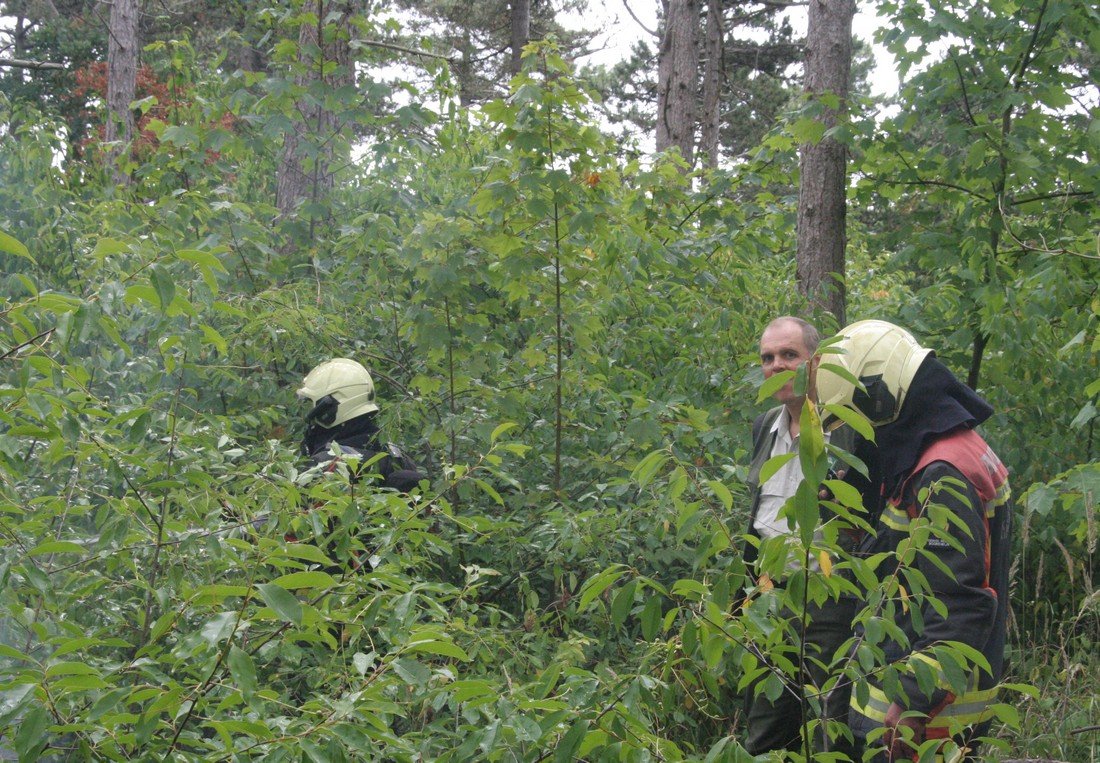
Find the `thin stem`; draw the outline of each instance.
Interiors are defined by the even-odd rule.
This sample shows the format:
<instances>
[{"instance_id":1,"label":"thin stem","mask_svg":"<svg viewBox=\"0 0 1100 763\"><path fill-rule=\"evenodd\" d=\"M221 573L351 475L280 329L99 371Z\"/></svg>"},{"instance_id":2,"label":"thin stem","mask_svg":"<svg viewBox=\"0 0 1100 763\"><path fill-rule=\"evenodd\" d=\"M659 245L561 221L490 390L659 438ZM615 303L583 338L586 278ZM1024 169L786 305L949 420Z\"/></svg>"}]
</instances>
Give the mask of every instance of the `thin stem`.
<instances>
[{"instance_id":1,"label":"thin stem","mask_svg":"<svg viewBox=\"0 0 1100 763\"><path fill-rule=\"evenodd\" d=\"M553 488L556 496L561 497L561 460L563 420L562 413L563 329L561 267L560 213L556 189L553 196L554 248L555 301L555 330L556 352L555 379L555 443ZM552 166L554 160L553 113L550 103L547 102L547 132L549 160Z\"/></svg>"},{"instance_id":2,"label":"thin stem","mask_svg":"<svg viewBox=\"0 0 1100 763\"><path fill-rule=\"evenodd\" d=\"M456 401L454 355L454 338L449 298L444 297L445 316L447 328L447 347L450 421L449 426L450 450L450 463L455 465L457 458L456 423ZM451 501L453 505L457 504L458 498L457 488L451 493Z\"/></svg>"},{"instance_id":3,"label":"thin stem","mask_svg":"<svg viewBox=\"0 0 1100 763\"><path fill-rule=\"evenodd\" d=\"M164 530L167 519L169 493L166 491L161 501L159 518L157 520L157 540L153 556L149 583L145 598L144 615L140 637L138 641L137 648L147 640L150 630L154 593L161 569L160 555L164 544ZM187 362L187 355L185 351L180 366L179 381L169 411L170 422L169 443L166 466L167 474L172 472L178 435L177 426L178 419L176 413L184 384L184 373Z\"/></svg>"}]
</instances>

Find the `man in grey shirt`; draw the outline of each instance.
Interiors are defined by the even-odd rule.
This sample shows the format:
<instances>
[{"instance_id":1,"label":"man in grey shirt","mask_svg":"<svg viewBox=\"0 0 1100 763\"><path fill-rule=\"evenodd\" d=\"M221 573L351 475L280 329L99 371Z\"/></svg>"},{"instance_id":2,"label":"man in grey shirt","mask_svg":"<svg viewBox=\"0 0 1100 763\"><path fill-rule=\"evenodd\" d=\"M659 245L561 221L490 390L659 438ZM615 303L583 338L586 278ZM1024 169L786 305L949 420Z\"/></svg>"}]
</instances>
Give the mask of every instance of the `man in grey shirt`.
<instances>
[{"instance_id":1,"label":"man in grey shirt","mask_svg":"<svg viewBox=\"0 0 1100 763\"><path fill-rule=\"evenodd\" d=\"M755 419L753 426L753 457L749 473L750 516L748 532L762 540L790 535L794 530L780 512L803 478L799 459L791 459L761 486L758 478L764 463L774 456L798 452L801 414L804 398L793 391L793 379L775 393L774 398L780 404ZM750 687L747 697L747 732L745 748L754 755L782 749L798 750L801 746L802 706L797 692L788 687L773 703ZM828 664L837 650L852 634L853 601L843 598L838 601L828 600L821 606L810 606L809 625L803 637L807 646L808 666L804 682L822 687L829 675L812 660ZM817 349L821 337L815 327L800 318L785 316L772 320L760 338L760 357L765 379L783 371L792 371L811 360ZM824 719L842 722L846 719L849 691L838 687L822 700ZM821 732L813 745L816 750L845 751L845 739L830 743ZM850 450L851 432L844 427L831 435L833 444ZM754 561L755 549L751 544L746 547L746 562Z\"/></svg>"}]
</instances>

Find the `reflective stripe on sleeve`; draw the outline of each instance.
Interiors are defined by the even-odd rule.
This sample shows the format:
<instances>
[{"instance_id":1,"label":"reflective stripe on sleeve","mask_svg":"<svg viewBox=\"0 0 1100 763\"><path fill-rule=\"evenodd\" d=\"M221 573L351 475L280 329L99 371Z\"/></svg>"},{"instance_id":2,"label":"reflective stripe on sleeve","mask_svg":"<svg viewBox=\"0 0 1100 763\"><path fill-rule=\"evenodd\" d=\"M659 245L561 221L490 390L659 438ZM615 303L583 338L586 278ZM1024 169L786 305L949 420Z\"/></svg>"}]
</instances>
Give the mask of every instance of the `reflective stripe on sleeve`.
<instances>
[{"instance_id":1,"label":"reflective stripe on sleeve","mask_svg":"<svg viewBox=\"0 0 1100 763\"><path fill-rule=\"evenodd\" d=\"M989 708L996 698L997 688L992 689L968 691L946 706L928 722L927 729L946 729L950 735L960 734L964 727L975 725L991 717ZM869 686L869 696L867 705L861 705L857 698L857 693L853 692L850 706L852 710L873 721L880 724L884 723L891 702L882 690L874 686Z\"/></svg>"},{"instance_id":2,"label":"reflective stripe on sleeve","mask_svg":"<svg viewBox=\"0 0 1100 763\"><path fill-rule=\"evenodd\" d=\"M891 503L887 503L880 516L880 521L889 528L900 531L907 531L909 527L910 518L907 512L899 507Z\"/></svg>"}]
</instances>

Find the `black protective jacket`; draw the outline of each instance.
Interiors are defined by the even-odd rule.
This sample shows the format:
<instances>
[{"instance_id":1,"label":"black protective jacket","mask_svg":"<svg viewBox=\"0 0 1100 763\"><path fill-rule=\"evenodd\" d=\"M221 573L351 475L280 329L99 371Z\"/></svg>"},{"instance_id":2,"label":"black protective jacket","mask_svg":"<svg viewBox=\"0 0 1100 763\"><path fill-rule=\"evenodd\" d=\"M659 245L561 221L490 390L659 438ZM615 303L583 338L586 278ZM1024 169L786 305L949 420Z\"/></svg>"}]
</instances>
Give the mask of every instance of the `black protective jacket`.
<instances>
[{"instance_id":1,"label":"black protective jacket","mask_svg":"<svg viewBox=\"0 0 1100 763\"><path fill-rule=\"evenodd\" d=\"M917 552L900 559L888 555L875 569L881 580L896 574L906 593L893 602L895 624L905 636L904 641L889 638L882 644L887 662L899 668L900 679L892 688L872 679L867 703L859 702L859 691L853 698L850 725L859 738L882 726L891 702L929 716L928 738L965 737L987 721L996 686L1003 674L1012 520L1011 494L1005 468L973 427L992 412L988 405L958 381L933 356L928 358L917 373L898 420L876 430L877 447L865 442L856 450L868 463L875 478L865 494L875 532L866 536L857 551L862 556L903 553L929 520L943 529L927 536ZM947 641L960 642L980 652L990 665L989 671L974 667L964 674L968 684L963 691L946 680L953 667L940 662L935 647ZM921 588L922 578L942 607L938 608L912 593ZM944 509L951 511L958 523L945 519Z\"/></svg>"},{"instance_id":2,"label":"black protective jacket","mask_svg":"<svg viewBox=\"0 0 1100 763\"><path fill-rule=\"evenodd\" d=\"M380 442L380 432L375 422L376 413L372 412L357 417L329 429L313 423L308 427L302 442L301 451L314 465L335 466L332 444L336 442L344 458L354 458L362 465L353 477L358 481L370 480L373 475L376 484L402 492L409 492L427 477L404 452L393 444ZM378 454L383 454L379 460L370 463Z\"/></svg>"}]
</instances>

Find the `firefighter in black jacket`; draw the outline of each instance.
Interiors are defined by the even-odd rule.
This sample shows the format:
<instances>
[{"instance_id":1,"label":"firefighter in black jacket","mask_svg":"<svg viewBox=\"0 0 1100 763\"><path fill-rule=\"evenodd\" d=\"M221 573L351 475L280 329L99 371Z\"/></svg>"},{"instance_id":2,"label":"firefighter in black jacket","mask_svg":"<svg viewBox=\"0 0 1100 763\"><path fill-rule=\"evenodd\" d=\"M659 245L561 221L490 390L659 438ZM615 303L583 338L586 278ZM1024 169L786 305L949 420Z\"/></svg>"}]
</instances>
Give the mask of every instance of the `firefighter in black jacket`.
<instances>
[{"instance_id":1,"label":"firefighter in black jacket","mask_svg":"<svg viewBox=\"0 0 1100 763\"><path fill-rule=\"evenodd\" d=\"M368 475L376 474L381 486L403 492L410 492L426 477L397 446L379 441L380 432L375 420L378 411L373 380L368 371L358 362L344 358L336 358L321 363L306 376L297 395L313 404L306 416L307 426L301 448L302 454L314 464L335 469L334 443L338 446L340 457L355 459L362 465L367 464L354 478L367 479ZM380 453L382 458L372 462Z\"/></svg>"},{"instance_id":2,"label":"firefighter in black jacket","mask_svg":"<svg viewBox=\"0 0 1100 763\"><path fill-rule=\"evenodd\" d=\"M916 748L926 740L951 738L970 756L989 724L997 685L1003 674L1012 515L1007 470L974 428L989 417L993 409L903 329L882 321L860 321L841 330L840 354L826 358L817 378L820 403L849 406L863 412L875 429L875 441L858 444L856 453L868 466L869 480L861 486L873 531L856 550L865 557L898 552L896 563L879 562L876 571L880 578L891 577L898 566L914 568L899 578L906 582L923 578L941 607L932 606L925 598L905 594L893 603L895 623L903 636L882 643L886 659L897 672L898 680L886 682L868 677L868 692L854 691L848 721L858 744L879 748L873 759L876 763L915 759ZM962 687L937 660L936 646L948 641L960 642L982 653L990 670L973 664ZM943 524L909 560L913 528L925 536L928 521ZM842 366L863 385L863 390L827 368L831 362ZM942 518L943 507L951 511L956 521Z\"/></svg>"}]
</instances>

